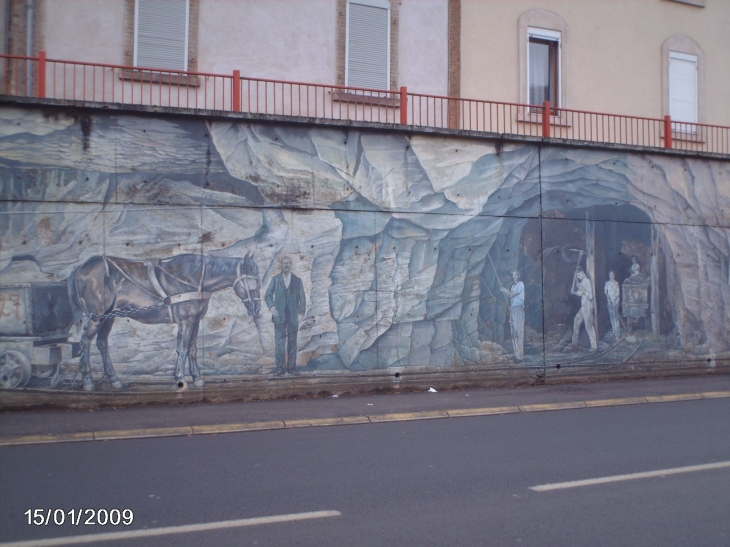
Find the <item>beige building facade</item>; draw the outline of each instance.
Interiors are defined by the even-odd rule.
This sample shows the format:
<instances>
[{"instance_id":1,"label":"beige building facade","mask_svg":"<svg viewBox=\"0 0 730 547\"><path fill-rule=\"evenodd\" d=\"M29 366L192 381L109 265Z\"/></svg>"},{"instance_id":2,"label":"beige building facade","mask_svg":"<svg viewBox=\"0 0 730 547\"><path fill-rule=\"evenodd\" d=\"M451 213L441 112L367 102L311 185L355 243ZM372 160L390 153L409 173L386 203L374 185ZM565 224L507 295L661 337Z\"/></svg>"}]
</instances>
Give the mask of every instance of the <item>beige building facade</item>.
<instances>
[{"instance_id":1,"label":"beige building facade","mask_svg":"<svg viewBox=\"0 0 730 547\"><path fill-rule=\"evenodd\" d=\"M557 66L551 75L555 82L557 105L563 108L659 118L671 113L670 64L676 63L688 84L678 89L691 99L694 93L697 120L683 120L730 126L730 41L727 34L730 27L730 2L725 0L501 0L461 0L461 66L460 71L461 95L465 97L525 104L529 102L530 49L557 43ZM696 88L692 89L692 66L696 69ZM684 105L684 112L693 110L691 102ZM682 112L682 98L676 98L679 105Z\"/></svg>"},{"instance_id":2,"label":"beige building facade","mask_svg":"<svg viewBox=\"0 0 730 547\"><path fill-rule=\"evenodd\" d=\"M524 104L540 104L547 99L558 108L656 118L672 115L672 120L730 126L730 39L730 1L721 0L195 0L4 0L2 7L2 51L17 55L34 55L43 49L49 58L227 74L239 69L243 77L396 90L403 86L415 93Z\"/></svg>"},{"instance_id":3,"label":"beige building facade","mask_svg":"<svg viewBox=\"0 0 730 547\"><path fill-rule=\"evenodd\" d=\"M306 0L174 0L166 2L151 0L5 0L2 13L13 21L6 26L15 39L3 39L4 51L18 56L45 50L48 58L226 74L239 69L243 77L395 89L403 85L421 93L444 95L448 94L448 0ZM154 26L162 20L171 22L165 33L174 33L180 44L172 44L171 64L164 63L169 58L143 57L145 13ZM385 78L383 85L371 85L375 80L366 78L354 83L348 81L348 67L357 61L357 55L370 57L384 51L381 65L375 67ZM376 36L375 51L357 37L358 28L362 37ZM158 28L151 28L151 42L158 45L161 33ZM28 20L32 20L33 32L27 33Z\"/></svg>"}]
</instances>

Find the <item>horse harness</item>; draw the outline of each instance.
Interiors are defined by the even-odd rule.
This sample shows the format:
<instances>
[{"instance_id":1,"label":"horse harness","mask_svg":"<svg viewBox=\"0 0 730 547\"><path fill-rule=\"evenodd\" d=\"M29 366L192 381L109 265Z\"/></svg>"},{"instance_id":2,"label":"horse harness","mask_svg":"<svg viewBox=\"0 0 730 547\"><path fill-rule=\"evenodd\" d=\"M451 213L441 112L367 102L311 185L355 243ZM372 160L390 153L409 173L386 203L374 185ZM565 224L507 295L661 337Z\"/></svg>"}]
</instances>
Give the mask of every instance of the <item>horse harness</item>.
<instances>
[{"instance_id":1,"label":"horse harness","mask_svg":"<svg viewBox=\"0 0 730 547\"><path fill-rule=\"evenodd\" d=\"M256 300L260 301L260 297L255 299L251 294L251 292L247 284L242 281L253 279L256 283L258 289L258 277L250 274L246 274L242 273L242 263L244 259L242 258L237 261L236 278L232 285L234 292L238 283L242 283L245 292L246 298L241 300L244 304L249 303L253 305Z\"/></svg>"},{"instance_id":2,"label":"horse harness","mask_svg":"<svg viewBox=\"0 0 730 547\"><path fill-rule=\"evenodd\" d=\"M203 283L205 278L206 266L204 257L200 281L197 291L173 295L167 295L158 280L156 267L161 263L160 259L147 259L145 263L150 281L153 287L168 308L168 312L172 321L174 323L172 305L179 303L195 300L202 300L206 302L210 299L212 292L203 292ZM246 297L241 299L244 304L250 303L253 306L255 301L261 299L252 297L251 290L245 281L252 278L258 285L258 278L252 275L243 273L242 269L243 257L237 261L236 272L236 278L231 286L234 291L239 283L241 283ZM168 276L172 277L185 284L190 284L166 272Z\"/></svg>"},{"instance_id":3,"label":"horse harness","mask_svg":"<svg viewBox=\"0 0 730 547\"><path fill-rule=\"evenodd\" d=\"M173 305L189 301L200 300L207 302L211 297L213 293L203 291L203 286L206 270L206 262L203 257L201 277L196 291L170 295L162 288L157 272L157 267L161 268L161 259L146 259L144 263L150 283L155 292L154 294L129 276L121 267L108 257L104 257L105 267L108 276L110 263L130 282L162 301L158 304L133 310L125 310L124 315L166 305L171 324L176 322L173 309ZM249 303L253 305L255 301L261 299L252 297L251 291L245 281L251 279L258 281L256 276L242 273L242 267L243 257L237 261L236 272L236 278L231 287L235 290L238 283L242 283L246 297L241 299L244 304ZM168 273L163 270L165 274L186 285L195 286ZM102 317L109 315L117 315L113 312ZM88 314L93 316L98 314Z\"/></svg>"},{"instance_id":4,"label":"horse harness","mask_svg":"<svg viewBox=\"0 0 730 547\"><path fill-rule=\"evenodd\" d=\"M168 311L170 322L175 322L172 305L180 303L195 300L201 300L207 302L213 293L203 291L203 284L205 276L206 266L205 258L203 256L202 263L202 269L201 276L197 291L172 295L168 295L161 285L157 273L157 266L160 266L161 259L148 259L144 261L150 282L158 297L162 300Z\"/></svg>"}]
</instances>

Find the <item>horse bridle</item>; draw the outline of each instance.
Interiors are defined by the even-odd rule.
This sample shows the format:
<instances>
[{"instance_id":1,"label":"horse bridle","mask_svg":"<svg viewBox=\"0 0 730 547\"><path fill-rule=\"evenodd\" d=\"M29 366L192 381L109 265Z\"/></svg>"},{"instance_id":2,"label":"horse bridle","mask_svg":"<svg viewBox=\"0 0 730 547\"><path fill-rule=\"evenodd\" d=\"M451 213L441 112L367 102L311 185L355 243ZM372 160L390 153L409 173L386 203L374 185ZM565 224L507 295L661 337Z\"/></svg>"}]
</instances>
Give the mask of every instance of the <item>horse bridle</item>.
<instances>
[{"instance_id":1,"label":"horse bridle","mask_svg":"<svg viewBox=\"0 0 730 547\"><path fill-rule=\"evenodd\" d=\"M244 304L249 303L254 307L256 301L261 302L260 293L258 298L253 297L247 283L243 281L254 279L257 288L259 288L259 280L257 276L242 273L242 263L244 259L242 258L237 262L236 278L231 287L235 290L238 283L242 283L246 297L245 299L241 299Z\"/></svg>"}]
</instances>

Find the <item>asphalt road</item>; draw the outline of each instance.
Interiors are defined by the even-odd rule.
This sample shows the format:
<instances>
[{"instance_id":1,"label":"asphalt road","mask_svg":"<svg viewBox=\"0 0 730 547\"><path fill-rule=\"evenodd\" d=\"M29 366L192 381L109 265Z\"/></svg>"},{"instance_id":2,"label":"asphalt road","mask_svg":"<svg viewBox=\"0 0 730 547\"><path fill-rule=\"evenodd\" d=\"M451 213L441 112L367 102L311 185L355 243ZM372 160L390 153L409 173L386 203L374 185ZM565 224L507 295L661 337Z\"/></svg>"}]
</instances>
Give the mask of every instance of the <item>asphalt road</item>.
<instances>
[{"instance_id":1,"label":"asphalt road","mask_svg":"<svg viewBox=\"0 0 730 547\"><path fill-rule=\"evenodd\" d=\"M655 404L319 428L290 429L202 436L0 447L0 542L172 527L320 511L336 511L335 516L109 541L97 538L91 545L130 545L221 546L230 545L395 546L537 545L730 546L730 467L538 492L531 486L730 461L730 398ZM135 518L131 526L52 524L28 525L26 509L52 509L132 509Z\"/></svg>"}]
</instances>

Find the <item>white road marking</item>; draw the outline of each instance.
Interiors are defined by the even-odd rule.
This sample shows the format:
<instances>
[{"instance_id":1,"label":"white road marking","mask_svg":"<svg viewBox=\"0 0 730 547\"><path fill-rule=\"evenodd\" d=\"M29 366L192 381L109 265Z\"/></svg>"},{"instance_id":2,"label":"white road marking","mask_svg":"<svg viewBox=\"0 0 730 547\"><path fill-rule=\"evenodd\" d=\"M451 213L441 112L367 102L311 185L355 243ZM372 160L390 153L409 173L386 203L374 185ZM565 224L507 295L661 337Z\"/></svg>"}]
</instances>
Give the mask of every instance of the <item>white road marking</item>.
<instances>
[{"instance_id":1,"label":"white road marking","mask_svg":"<svg viewBox=\"0 0 730 547\"><path fill-rule=\"evenodd\" d=\"M206 523L137 530L123 531L58 538L22 541L7 543L0 543L0 547L52 547L64 545L74 545L87 543L167 535L241 527L304 520L338 516L342 514L338 511L330 510L280 515Z\"/></svg>"},{"instance_id":2,"label":"white road marking","mask_svg":"<svg viewBox=\"0 0 730 547\"><path fill-rule=\"evenodd\" d=\"M717 469L730 467L730 461L721 462L660 470L604 477L574 481L541 485L529 487L532 490L541 492L546 491L562 489L600 484L623 481L664 476L685 473Z\"/></svg>"}]
</instances>

